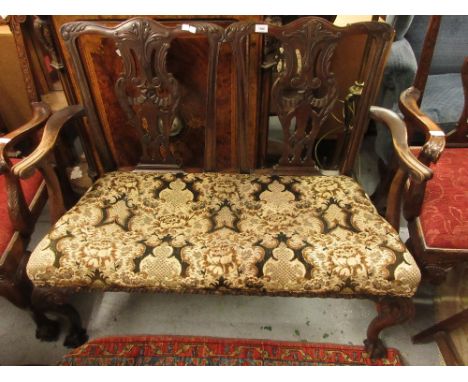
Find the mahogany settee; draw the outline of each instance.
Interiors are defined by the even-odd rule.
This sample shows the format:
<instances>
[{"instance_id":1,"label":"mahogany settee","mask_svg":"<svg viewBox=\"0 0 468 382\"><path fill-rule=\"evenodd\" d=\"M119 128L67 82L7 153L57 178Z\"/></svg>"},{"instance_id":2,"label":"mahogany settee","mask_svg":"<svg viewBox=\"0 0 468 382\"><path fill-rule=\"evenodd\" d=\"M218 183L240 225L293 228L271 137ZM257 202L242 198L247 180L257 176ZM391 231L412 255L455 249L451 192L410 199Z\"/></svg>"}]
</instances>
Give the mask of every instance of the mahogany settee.
<instances>
[{"instance_id":1,"label":"mahogany settee","mask_svg":"<svg viewBox=\"0 0 468 382\"><path fill-rule=\"evenodd\" d=\"M33 300L49 309L68 314L71 322L68 344L78 345L87 339L78 314L66 301L67 294L80 291L170 292L354 298L367 298L377 302L378 315L370 324L365 342L367 350L373 358L384 356L386 350L378 334L386 327L406 321L414 312L411 298L418 288L421 272L398 235L400 196L408 176L420 183L430 178L433 172L415 158L407 146L405 125L395 113L372 105L375 98L393 33L390 25L375 22L359 23L341 28L317 17L305 17L283 26L238 22L224 29L215 24L200 22L170 26L145 18L134 18L113 27L91 22L72 22L62 26L61 33L72 58L81 89L81 104L73 105L52 115L46 125L42 140L35 151L11 170L18 176L27 177L33 169L48 161L61 132L68 121L84 117L85 127L80 131L94 184L74 207L65 212L58 182L46 178L54 220L52 229L32 253L27 266L27 274L34 285ZM171 42L195 34L206 36L206 91L198 96L205 100L203 168L185 168L175 142L183 130L174 134L174 122L185 87L167 68L166 61ZM139 140L135 148L140 160L131 168L118 168L107 136L101 129L80 50L89 35L100 36L113 43L122 61L122 72L115 80L115 94L127 118L128 128ZM247 143L249 132L249 108L256 104L249 96L248 37L256 33L277 41L281 47L283 66L271 88L271 98L283 128L283 148L281 156L273 166L255 166L256 148ZM353 178L353 166L370 117L385 123L391 131L401 170L391 186L387 221L379 215L362 188ZM220 172L216 168L216 83L218 53L223 44L230 45L236 70L238 105L236 109L237 167ZM314 147L336 108L343 112L344 124L336 148L338 161L333 174L325 176L317 164ZM353 79L343 79L334 68L347 64L346 57L336 54L353 37L362 38L361 60ZM349 94L338 94L337 83L342 88L346 81Z\"/></svg>"}]
</instances>

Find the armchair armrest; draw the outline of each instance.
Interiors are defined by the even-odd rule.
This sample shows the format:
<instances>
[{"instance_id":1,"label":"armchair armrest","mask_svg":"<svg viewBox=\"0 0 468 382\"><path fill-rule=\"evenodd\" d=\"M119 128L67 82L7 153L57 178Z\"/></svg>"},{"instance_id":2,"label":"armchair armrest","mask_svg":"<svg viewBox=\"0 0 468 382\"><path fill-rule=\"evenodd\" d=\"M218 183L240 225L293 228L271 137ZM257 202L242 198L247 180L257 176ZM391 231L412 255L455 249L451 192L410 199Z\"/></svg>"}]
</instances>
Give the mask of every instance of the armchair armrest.
<instances>
[{"instance_id":1,"label":"armchair armrest","mask_svg":"<svg viewBox=\"0 0 468 382\"><path fill-rule=\"evenodd\" d=\"M31 104L33 112L31 119L26 123L15 130L1 137L0 138L0 174L11 168L11 164L8 158L8 153L16 144L20 142L43 126L45 122L49 117L51 113L50 107L46 103L40 102L35 102Z\"/></svg>"},{"instance_id":2,"label":"armchair armrest","mask_svg":"<svg viewBox=\"0 0 468 382\"><path fill-rule=\"evenodd\" d=\"M439 126L420 110L418 103L421 93L416 87L411 87L401 93L399 104L400 109L407 121L426 134L426 142L423 147L420 154L420 160L427 165L431 163L436 163L445 147L446 141L446 137L444 132Z\"/></svg>"},{"instance_id":3,"label":"armchair armrest","mask_svg":"<svg viewBox=\"0 0 468 382\"><path fill-rule=\"evenodd\" d=\"M79 105L71 105L55 113L50 117L45 126L42 138L39 144L33 152L19 163L15 164L12 168L12 172L17 176L23 178L27 177L37 166L53 149L56 143L62 129L71 119L84 116L85 112L83 106Z\"/></svg>"},{"instance_id":4,"label":"armchair armrest","mask_svg":"<svg viewBox=\"0 0 468 382\"><path fill-rule=\"evenodd\" d=\"M411 87L401 93L399 105L406 121L422 131L426 136L426 141L422 148L418 159L426 165L437 162L445 147L446 141L446 136L439 126L420 110L418 103L422 93L415 87ZM404 216L408 220L412 220L420 214L424 198L425 188L425 183L421 184L410 184L406 195L403 207Z\"/></svg>"},{"instance_id":5,"label":"armchair armrest","mask_svg":"<svg viewBox=\"0 0 468 382\"><path fill-rule=\"evenodd\" d=\"M393 178L389 191L387 201L386 219L398 232L400 221L400 214L402 198L408 178L408 176L413 180L415 184L424 185L427 180L431 179L433 174L432 170L418 160L411 152L407 142L407 132L406 125L396 113L390 110L381 107L371 106L370 111L371 117L380 122L383 122L389 129L391 133L396 156L399 163L399 168Z\"/></svg>"},{"instance_id":6,"label":"armchair armrest","mask_svg":"<svg viewBox=\"0 0 468 382\"><path fill-rule=\"evenodd\" d=\"M392 138L393 145L401 168L417 183L421 183L430 179L433 175L432 170L422 163L414 156L409 148L407 141L407 134L406 125L396 113L388 109L375 106L371 106L370 112L371 117L377 121L385 124L389 128Z\"/></svg>"}]
</instances>

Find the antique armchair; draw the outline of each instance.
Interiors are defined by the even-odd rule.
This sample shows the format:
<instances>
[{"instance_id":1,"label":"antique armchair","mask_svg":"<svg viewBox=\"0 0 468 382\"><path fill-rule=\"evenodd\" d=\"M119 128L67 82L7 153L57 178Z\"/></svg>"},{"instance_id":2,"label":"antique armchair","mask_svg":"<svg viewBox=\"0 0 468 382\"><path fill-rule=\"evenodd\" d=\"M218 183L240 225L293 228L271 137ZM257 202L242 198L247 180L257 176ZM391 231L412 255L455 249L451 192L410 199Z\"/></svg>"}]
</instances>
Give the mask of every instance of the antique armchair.
<instances>
[{"instance_id":1,"label":"antique armchair","mask_svg":"<svg viewBox=\"0 0 468 382\"><path fill-rule=\"evenodd\" d=\"M467 135L468 129L468 58L466 58L462 70L462 77L465 95L464 100L464 108L457 127L451 136L452 144L438 125L421 113L418 103L422 93L416 87L412 87L401 94L400 107L406 119L414 126L424 132L427 138L426 142L423 147L413 148L414 154L419 156L420 161L433 169L434 173L434 178L425 184L418 185L411 183L404 201L404 213L408 223L410 237L407 243L424 274L435 284L444 281L447 271L454 265L468 260L468 142Z\"/></svg>"},{"instance_id":2,"label":"antique armchair","mask_svg":"<svg viewBox=\"0 0 468 382\"><path fill-rule=\"evenodd\" d=\"M407 120L424 132L427 138L425 145L412 149L419 159L433 169L434 177L424 185L417 185L410 183L404 202L404 213L408 220L409 238L406 244L411 251L422 271L423 276L435 285L446 281L449 269L460 278L453 284L457 278L450 280L451 288L438 290L442 293L441 305L451 313L442 320L412 337L414 343L426 342L432 339L436 340L447 365L463 365L463 361L449 333L467 324L468 310L463 303L463 283L468 257L468 147L467 143L468 119L468 58L466 58L462 70L462 79L464 87L464 108L458 124L451 136L447 137L439 126L421 114L418 104L422 93L415 87L406 90L401 96L400 107ZM458 298L461 304L455 303Z\"/></svg>"},{"instance_id":3,"label":"antique armchair","mask_svg":"<svg viewBox=\"0 0 468 382\"><path fill-rule=\"evenodd\" d=\"M214 24L196 22L169 27L146 18L134 18L111 28L90 22L75 22L64 25L61 33L74 62L74 70L80 84L82 105L71 106L53 115L47 122L41 143L29 157L12 167L14 175L25 177L49 160L55 143L66 122L86 116L87 126L81 132L91 173L97 180L76 205L65 213L59 189L51 176L46 180L52 200L54 226L33 252L27 266L27 273L34 285L33 300L43 296L43 308L57 308L65 305L67 294L83 290L234 294L354 298L368 298L377 302L378 314L369 327L365 344L370 355L375 358L385 355L385 348L378 336L382 329L408 320L413 314L412 296L419 285L420 271L398 235L400 193L409 177L419 183L431 178L432 172L415 158L407 146L405 125L393 111L370 106L375 98L393 32L389 25L382 23L360 23L341 28L319 18L305 17L283 26L238 22L224 29ZM283 154L275 166L259 168L256 163L257 150L247 140L250 130L249 108L257 104L249 92L250 52L247 48L249 39L266 35L281 41L286 68L272 86L271 93L284 131ZM173 127L182 97L189 88L168 70L167 59L171 43L183 38L190 42L194 35L205 36L206 78L206 88L201 97L206 101L206 108L201 118L204 122L204 168L194 168L185 163L176 143L183 130L174 133ZM103 46L112 46L121 58L121 72L115 79L115 93L105 95L109 101L115 96L128 121L128 137L134 144L137 159L132 168L118 168L119 154L113 149L112 138L102 133L80 53L91 38L104 38ZM390 223L380 217L363 190L351 176L353 165L369 116L388 124L401 167L391 189L392 206L387 215ZM219 49L227 45L232 48L237 80L237 129L233 134L238 166L220 172L216 167L216 68ZM332 106L344 98L349 117L343 129L346 140L340 155L339 175L323 176L311 153L319 130L326 127ZM342 79L337 68L347 62L340 54L347 41L358 38L363 42L357 53L360 59L352 79ZM68 307L72 331L69 336L76 346L87 338L77 313ZM337 81L346 81L353 94L338 94Z\"/></svg>"},{"instance_id":4,"label":"antique armchair","mask_svg":"<svg viewBox=\"0 0 468 382\"><path fill-rule=\"evenodd\" d=\"M418 90L418 108L441 128L447 136L447 146L468 145L468 126L466 117L467 113L463 95L468 91L468 81L465 79L468 73L468 67L465 56L467 47L466 34L467 21L466 16L400 16L387 16L387 22L394 24L397 36L393 42L390 56L384 71L383 83L379 104L400 113L399 102L401 93L411 87ZM391 139L386 127L377 123L377 136L375 142L375 150L379 158L380 183L371 198L381 211L385 210L385 200L388 187L396 171L396 165L393 153ZM406 118L404 113L410 144L423 144L426 132L419 127L413 125L412 118Z\"/></svg>"},{"instance_id":5,"label":"antique armchair","mask_svg":"<svg viewBox=\"0 0 468 382\"><path fill-rule=\"evenodd\" d=\"M25 273L25 268L28 256L27 247L34 226L46 200L45 184L39 171L34 171L27 180L21 180L11 172L11 167L21 161L16 155L18 145L26 140L35 138L38 132L44 125L50 115L50 108L44 103L32 103L33 116L27 123L15 130L5 135L0 136L0 275L0 294L19 308L31 311L34 320L37 326L36 337L42 340L56 340L59 333L59 324L47 318L39 308L32 305L31 301L32 285Z\"/></svg>"},{"instance_id":6,"label":"antique armchair","mask_svg":"<svg viewBox=\"0 0 468 382\"><path fill-rule=\"evenodd\" d=\"M460 71L468 51L468 17L463 15L449 16L398 16L387 16L387 21L395 26L396 32L396 38L392 45L390 57L385 68L380 98L381 105L397 112L400 94L411 86L415 86L422 94L418 102L423 113L427 115L447 134L449 142L459 142L463 133L458 130L459 119L464 107L463 97L464 89L460 76ZM376 151L379 157L388 166L392 155L391 140L384 126L379 125L377 130ZM419 130L408 124L410 138Z\"/></svg>"}]
</instances>

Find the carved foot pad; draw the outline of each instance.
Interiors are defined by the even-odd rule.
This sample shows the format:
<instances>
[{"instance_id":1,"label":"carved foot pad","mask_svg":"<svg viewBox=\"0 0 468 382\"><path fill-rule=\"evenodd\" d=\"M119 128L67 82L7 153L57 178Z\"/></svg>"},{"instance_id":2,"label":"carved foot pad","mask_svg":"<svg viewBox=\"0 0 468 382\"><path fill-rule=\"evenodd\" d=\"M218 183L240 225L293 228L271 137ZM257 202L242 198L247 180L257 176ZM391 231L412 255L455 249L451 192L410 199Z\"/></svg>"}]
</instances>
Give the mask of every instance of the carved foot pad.
<instances>
[{"instance_id":1,"label":"carved foot pad","mask_svg":"<svg viewBox=\"0 0 468 382\"><path fill-rule=\"evenodd\" d=\"M85 329L81 328L73 328L65 338L63 345L68 348L75 348L85 343L88 339L89 338L87 334Z\"/></svg>"},{"instance_id":2,"label":"carved foot pad","mask_svg":"<svg viewBox=\"0 0 468 382\"><path fill-rule=\"evenodd\" d=\"M36 332L36 338L42 341L52 342L57 340L59 336L60 332L60 325L57 321L49 320L46 322L42 323L37 327Z\"/></svg>"},{"instance_id":3,"label":"carved foot pad","mask_svg":"<svg viewBox=\"0 0 468 382\"><path fill-rule=\"evenodd\" d=\"M372 360L376 360L378 359L385 358L387 355L387 350L385 346L381 340L379 338L375 341L370 342L367 338L364 342L366 352L367 352Z\"/></svg>"}]
</instances>

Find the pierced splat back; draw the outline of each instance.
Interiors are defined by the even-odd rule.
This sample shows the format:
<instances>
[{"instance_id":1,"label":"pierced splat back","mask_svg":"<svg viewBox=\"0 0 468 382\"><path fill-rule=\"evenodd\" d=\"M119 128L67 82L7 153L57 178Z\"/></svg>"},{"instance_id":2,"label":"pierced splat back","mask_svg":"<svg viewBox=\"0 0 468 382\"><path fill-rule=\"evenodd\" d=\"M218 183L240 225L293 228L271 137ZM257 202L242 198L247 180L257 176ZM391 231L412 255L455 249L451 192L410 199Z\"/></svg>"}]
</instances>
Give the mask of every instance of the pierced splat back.
<instances>
[{"instance_id":1,"label":"pierced splat back","mask_svg":"<svg viewBox=\"0 0 468 382\"><path fill-rule=\"evenodd\" d=\"M238 121L240 151L245 152L245 139L248 132L247 119L248 94L246 85L248 82L246 44L250 35L254 33L264 33L277 40L281 47L282 67L271 88L271 99L272 105L278 116L283 132L282 152L278 162L272 169L279 173L318 173L319 169L313 154L320 134L339 102L343 105L344 119L343 129L344 145L338 146L340 161L339 169L342 174L350 172L368 120L367 114L371 103L375 98L382 73L386 55L390 46L392 35L391 27L384 23L371 22L354 24L343 28L337 27L325 20L315 17L304 17L284 26L240 22L230 25L226 32L227 40L231 42L237 63L238 89ZM350 41L348 37L362 35L364 39L359 73L344 87L350 90L348 96L341 99L338 91L346 81L339 77L347 74L342 70L338 72L333 70L334 66L343 68L343 62L336 66L334 60L347 58L337 53L338 47ZM241 171L249 171L245 155L239 154Z\"/></svg>"},{"instance_id":2,"label":"pierced splat back","mask_svg":"<svg viewBox=\"0 0 468 382\"><path fill-rule=\"evenodd\" d=\"M93 34L113 40L123 63L122 72L115 83L115 91L119 103L127 118L129 127L137 129L140 140L142 153L137 168L174 169L182 167L182 159L175 154L170 142L181 98L181 85L167 69L167 56L172 41L180 35L194 33L205 35L209 42L205 132L204 169L208 171L215 170L215 123L216 119L215 110L216 71L219 49L223 36L223 29L215 24L196 22L169 27L148 18L133 18L114 27L107 27L91 22L73 22L64 25L61 30L62 35L70 52L80 85L81 91L96 149L104 163L109 163L109 154L93 103L77 41L80 36L87 34Z\"/></svg>"}]
</instances>

